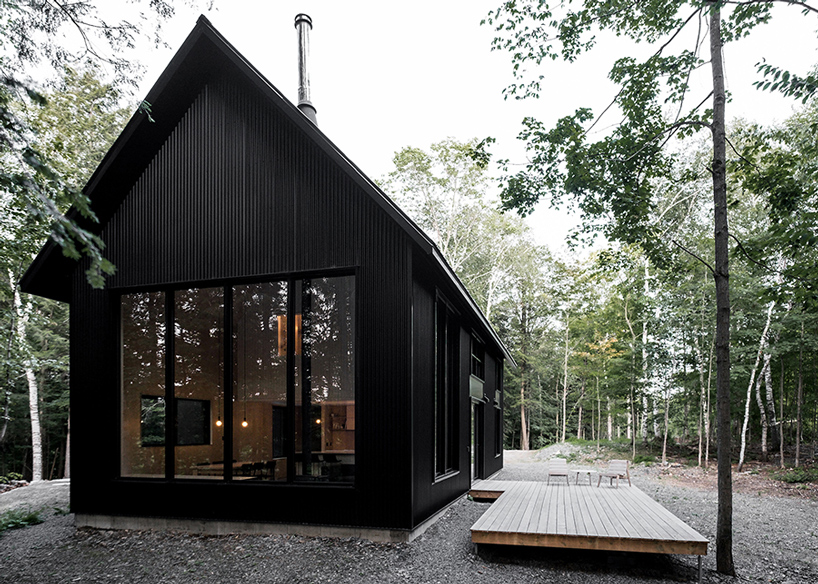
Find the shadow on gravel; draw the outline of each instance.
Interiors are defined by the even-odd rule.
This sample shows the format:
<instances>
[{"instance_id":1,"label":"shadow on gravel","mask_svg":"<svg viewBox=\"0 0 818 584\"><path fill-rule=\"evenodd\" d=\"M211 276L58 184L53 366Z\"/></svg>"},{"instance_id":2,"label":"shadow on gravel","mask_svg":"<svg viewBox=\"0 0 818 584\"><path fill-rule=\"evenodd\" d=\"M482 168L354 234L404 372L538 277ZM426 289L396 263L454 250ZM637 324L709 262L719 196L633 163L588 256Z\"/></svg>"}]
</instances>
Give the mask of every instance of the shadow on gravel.
<instances>
[{"instance_id":1,"label":"shadow on gravel","mask_svg":"<svg viewBox=\"0 0 818 584\"><path fill-rule=\"evenodd\" d=\"M642 554L630 552L619 552L546 548L481 544L475 544L477 554L484 562L522 566L551 572L564 571L576 574L626 576L647 580L690 582L696 582L698 578L697 556L679 557L663 554Z\"/></svg>"}]
</instances>

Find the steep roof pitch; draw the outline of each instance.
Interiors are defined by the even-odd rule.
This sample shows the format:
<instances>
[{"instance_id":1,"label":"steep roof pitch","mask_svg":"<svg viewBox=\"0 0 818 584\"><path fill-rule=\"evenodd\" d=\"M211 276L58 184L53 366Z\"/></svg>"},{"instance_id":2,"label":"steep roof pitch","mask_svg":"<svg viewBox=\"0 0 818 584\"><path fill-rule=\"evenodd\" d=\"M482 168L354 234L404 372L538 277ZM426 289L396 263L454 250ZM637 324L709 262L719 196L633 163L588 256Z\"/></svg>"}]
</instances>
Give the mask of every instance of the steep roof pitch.
<instances>
[{"instance_id":1,"label":"steep roof pitch","mask_svg":"<svg viewBox=\"0 0 818 584\"><path fill-rule=\"evenodd\" d=\"M150 120L144 113L135 113L83 189L100 221L96 224L82 218L74 208L67 214L91 231L99 232L112 216L128 192L127 187L135 182L181 118L189 105L214 71L227 66L241 74L249 81L286 117L322 150L332 160L395 221L403 228L413 242L429 255L459 293L477 321L512 364L513 360L494 330L435 245L417 225L354 164L294 105L238 52L212 25L206 17L200 16L195 27L147 95L145 99L155 113ZM60 246L50 237L21 280L21 289L26 292L62 301L70 301L70 275L77 266L76 261L63 255Z\"/></svg>"}]
</instances>

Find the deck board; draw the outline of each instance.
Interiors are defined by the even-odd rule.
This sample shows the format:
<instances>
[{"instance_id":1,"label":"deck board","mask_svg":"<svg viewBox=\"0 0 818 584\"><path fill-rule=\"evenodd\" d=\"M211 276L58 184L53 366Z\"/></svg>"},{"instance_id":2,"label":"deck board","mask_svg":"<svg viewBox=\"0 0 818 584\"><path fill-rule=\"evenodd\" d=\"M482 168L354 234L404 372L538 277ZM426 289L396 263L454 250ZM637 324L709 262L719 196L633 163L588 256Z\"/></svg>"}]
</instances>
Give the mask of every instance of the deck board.
<instances>
[{"instance_id":1,"label":"deck board","mask_svg":"<svg viewBox=\"0 0 818 584\"><path fill-rule=\"evenodd\" d=\"M489 543L513 545L699 555L706 555L708 540L694 530L635 486L603 487L584 485L569 485L559 482L548 485L542 482L493 480L476 483L471 491L490 495L483 498L498 498L472 527L472 540L476 543Z\"/></svg>"}]
</instances>

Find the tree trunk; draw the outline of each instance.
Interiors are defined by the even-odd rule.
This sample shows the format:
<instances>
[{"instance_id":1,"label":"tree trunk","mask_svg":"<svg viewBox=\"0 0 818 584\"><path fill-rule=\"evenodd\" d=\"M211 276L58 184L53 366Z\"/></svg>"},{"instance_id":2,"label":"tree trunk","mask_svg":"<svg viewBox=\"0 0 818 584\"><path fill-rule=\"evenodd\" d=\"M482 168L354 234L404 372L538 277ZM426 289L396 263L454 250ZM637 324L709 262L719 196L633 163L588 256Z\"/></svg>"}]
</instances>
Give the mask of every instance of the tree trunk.
<instances>
[{"instance_id":1,"label":"tree trunk","mask_svg":"<svg viewBox=\"0 0 818 584\"><path fill-rule=\"evenodd\" d=\"M780 468L785 468L784 443L784 367L783 356L780 360L781 367L780 384L780 413L778 422L779 432L779 442L780 464Z\"/></svg>"},{"instance_id":2,"label":"tree trunk","mask_svg":"<svg viewBox=\"0 0 818 584\"><path fill-rule=\"evenodd\" d=\"M795 460L795 468L799 467L800 463L800 449L802 438L802 413L803 391L803 345L804 331L803 314L802 312L801 329L801 334L799 348L799 360L797 390L797 402L796 406L797 410L796 419L796 437Z\"/></svg>"},{"instance_id":3,"label":"tree trunk","mask_svg":"<svg viewBox=\"0 0 818 584\"><path fill-rule=\"evenodd\" d=\"M698 466L702 467L703 450L704 442L704 432L706 405L706 388L704 378L704 365L703 356L701 348L697 342L695 346L696 355L698 363L698 368L700 388L697 431L698 445Z\"/></svg>"},{"instance_id":4,"label":"tree trunk","mask_svg":"<svg viewBox=\"0 0 818 584\"><path fill-rule=\"evenodd\" d=\"M643 443L647 444L647 427L649 407L647 394L649 393L647 348L648 338L647 313L643 316L641 355L641 378L640 389L642 393L642 416L640 422L640 432ZM643 263L644 269L643 293L645 298L648 298L649 288L649 264L646 256Z\"/></svg>"},{"instance_id":5,"label":"tree trunk","mask_svg":"<svg viewBox=\"0 0 818 584\"><path fill-rule=\"evenodd\" d=\"M555 411L555 431L554 442L556 443L559 437L560 421L560 408L556 406ZM555 404L559 405L560 401L559 391L560 383L560 378L556 376L555 391Z\"/></svg>"},{"instance_id":6,"label":"tree trunk","mask_svg":"<svg viewBox=\"0 0 818 584\"><path fill-rule=\"evenodd\" d=\"M607 407L607 434L608 440L613 440L613 419L611 407L611 402L610 397L606 397Z\"/></svg>"},{"instance_id":7,"label":"tree trunk","mask_svg":"<svg viewBox=\"0 0 818 584\"><path fill-rule=\"evenodd\" d=\"M755 362L750 375L745 405L744 417L741 435L741 446L738 464L737 468L737 472L741 472L744 462L746 447L746 439L749 422L752 391L755 381L756 373L761 362L762 356L766 347L771 319L772 312L775 305L774 301L769 304L767 312L766 322L759 341L759 346ZM762 377L759 371L759 382Z\"/></svg>"},{"instance_id":8,"label":"tree trunk","mask_svg":"<svg viewBox=\"0 0 818 584\"><path fill-rule=\"evenodd\" d=\"M718 511L716 540L717 572L733 576L735 572L732 550L732 486L731 463L730 360L730 309L726 161L725 95L722 53L720 3L713 0L710 4L710 40L713 89L713 165L712 169L714 198L714 275L716 294L716 339L718 434Z\"/></svg>"},{"instance_id":9,"label":"tree trunk","mask_svg":"<svg viewBox=\"0 0 818 584\"><path fill-rule=\"evenodd\" d=\"M65 465L64 470L63 477L67 479L70 478L70 467L71 469L70 457L71 453L70 432L71 421L70 408L67 423L66 445L65 448Z\"/></svg>"},{"instance_id":10,"label":"tree trunk","mask_svg":"<svg viewBox=\"0 0 818 584\"><path fill-rule=\"evenodd\" d=\"M567 405L568 383L568 368L569 346L569 316L566 312L565 335L564 372L563 376L564 380L563 385L562 408L562 421L561 442L565 442L566 438L567 418Z\"/></svg>"},{"instance_id":11,"label":"tree trunk","mask_svg":"<svg viewBox=\"0 0 818 584\"><path fill-rule=\"evenodd\" d=\"M583 420L583 409L582 402L584 399L586 388L586 381L583 376L580 393L580 396L577 402L578 411L577 434L577 439L584 439Z\"/></svg>"},{"instance_id":12,"label":"tree trunk","mask_svg":"<svg viewBox=\"0 0 818 584\"><path fill-rule=\"evenodd\" d=\"M778 438L778 434L773 434L778 425L776 418L776 412L773 393L773 383L771 371L771 356L768 351L764 356L765 365L763 370L764 374L764 381L766 398L766 405L765 410L767 415L770 432L768 436L774 444Z\"/></svg>"},{"instance_id":13,"label":"tree trunk","mask_svg":"<svg viewBox=\"0 0 818 584\"><path fill-rule=\"evenodd\" d=\"M708 363L707 397L706 401L705 424L705 436L706 440L705 445L705 469L709 468L709 454L711 434L711 418L712 406L711 401L712 369L713 355L715 347L715 335L714 335L711 342L710 356Z\"/></svg>"},{"instance_id":14,"label":"tree trunk","mask_svg":"<svg viewBox=\"0 0 818 584\"><path fill-rule=\"evenodd\" d=\"M522 356L520 366L520 412L521 426L520 449L526 451L530 449L529 435L526 416L526 392L528 380L528 350L527 343L528 337L527 324L527 305L524 299L520 308L521 345L520 350Z\"/></svg>"},{"instance_id":15,"label":"tree trunk","mask_svg":"<svg viewBox=\"0 0 818 584\"><path fill-rule=\"evenodd\" d=\"M600 445L602 422L601 420L602 416L601 399L599 389L599 379L597 376L596 380L597 406L597 429L596 433L597 451L598 453L600 450Z\"/></svg>"},{"instance_id":16,"label":"tree trunk","mask_svg":"<svg viewBox=\"0 0 818 584\"><path fill-rule=\"evenodd\" d=\"M662 465L665 466L667 465L667 444L669 424L669 406L670 392L668 388L666 391L664 409L664 427L663 438L662 461Z\"/></svg>"},{"instance_id":17,"label":"tree trunk","mask_svg":"<svg viewBox=\"0 0 818 584\"><path fill-rule=\"evenodd\" d=\"M661 426L659 420L659 409L657 405L657 400L655 397L652 401L653 411L652 409L653 421L653 433L654 439L659 439L662 437Z\"/></svg>"},{"instance_id":18,"label":"tree trunk","mask_svg":"<svg viewBox=\"0 0 818 584\"><path fill-rule=\"evenodd\" d=\"M26 336L30 307L23 307L19 290L15 285L14 290L14 303L18 348L26 356L24 362L24 370L29 392L29 407L32 442L32 482L40 481L43 477L42 442L39 409L39 390L33 366L32 359L27 348Z\"/></svg>"},{"instance_id":19,"label":"tree trunk","mask_svg":"<svg viewBox=\"0 0 818 584\"><path fill-rule=\"evenodd\" d=\"M11 400L14 385L11 364L11 357L13 349L13 345L16 334L16 311L10 311L8 334L5 350L5 361L3 385L3 391L4 395L2 416L0 416L0 445L4 442L11 417L10 416ZM9 283L11 289L15 289L16 279L13 274L9 270Z\"/></svg>"},{"instance_id":20,"label":"tree trunk","mask_svg":"<svg viewBox=\"0 0 818 584\"><path fill-rule=\"evenodd\" d=\"M642 410L639 422L639 431L643 444L647 444L647 431L648 413L650 410L649 400L646 391L646 389L643 385L642 390Z\"/></svg>"},{"instance_id":21,"label":"tree trunk","mask_svg":"<svg viewBox=\"0 0 818 584\"><path fill-rule=\"evenodd\" d=\"M761 441L762 459L766 462L768 459L768 433L769 427L768 418L765 405L762 400L760 387L761 389L762 380L766 379L767 369L769 362L765 354L764 362L760 373L755 385L755 392L756 400L761 416L761 422L762 428Z\"/></svg>"}]
</instances>

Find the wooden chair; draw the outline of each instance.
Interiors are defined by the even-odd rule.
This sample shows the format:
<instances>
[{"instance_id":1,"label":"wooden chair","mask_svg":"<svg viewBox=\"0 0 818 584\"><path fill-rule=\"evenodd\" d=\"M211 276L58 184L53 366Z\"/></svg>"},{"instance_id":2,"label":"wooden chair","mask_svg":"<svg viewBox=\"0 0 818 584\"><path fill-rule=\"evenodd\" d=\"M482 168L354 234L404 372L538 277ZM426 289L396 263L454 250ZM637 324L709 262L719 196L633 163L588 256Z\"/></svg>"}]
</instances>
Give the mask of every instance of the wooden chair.
<instances>
[{"instance_id":1,"label":"wooden chair","mask_svg":"<svg viewBox=\"0 0 818 584\"><path fill-rule=\"evenodd\" d=\"M550 483L550 476L565 476L567 482L570 486L570 482L568 476L569 473L566 460L561 458L549 459L548 466L548 475L547 484Z\"/></svg>"},{"instance_id":2,"label":"wooden chair","mask_svg":"<svg viewBox=\"0 0 818 584\"><path fill-rule=\"evenodd\" d=\"M610 460L608 467L604 472L599 472L598 488L603 477L609 478L611 486L613 483L613 479L616 478L616 486L618 489L619 479L622 478L627 478L630 487L631 485L632 487L629 475L629 464L627 460Z\"/></svg>"}]
</instances>

